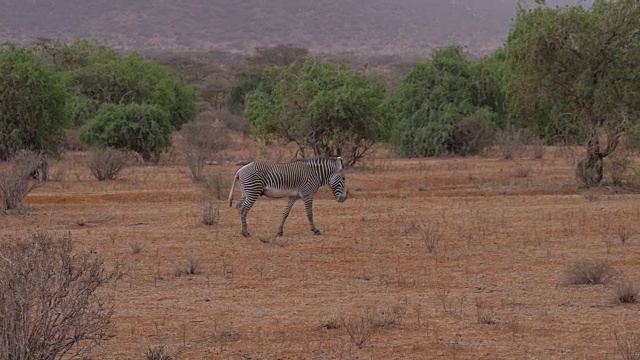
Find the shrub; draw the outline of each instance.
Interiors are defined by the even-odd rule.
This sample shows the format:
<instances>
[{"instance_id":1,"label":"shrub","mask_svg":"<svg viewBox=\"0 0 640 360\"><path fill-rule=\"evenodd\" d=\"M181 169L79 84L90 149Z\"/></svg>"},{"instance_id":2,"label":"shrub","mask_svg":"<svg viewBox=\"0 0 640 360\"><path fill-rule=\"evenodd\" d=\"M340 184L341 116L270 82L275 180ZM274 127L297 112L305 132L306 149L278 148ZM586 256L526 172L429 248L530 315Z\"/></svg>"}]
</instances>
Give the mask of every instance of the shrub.
<instances>
[{"instance_id":1,"label":"shrub","mask_svg":"<svg viewBox=\"0 0 640 360\"><path fill-rule=\"evenodd\" d=\"M609 281L615 276L614 271L610 263L604 260L581 260L575 262L564 270L569 284L574 285L595 285L607 283Z\"/></svg>"},{"instance_id":2,"label":"shrub","mask_svg":"<svg viewBox=\"0 0 640 360\"><path fill-rule=\"evenodd\" d=\"M457 123L454 128L451 136L450 149L455 155L468 156L479 154L482 150L493 142L494 132L494 128L490 122L472 117L466 117Z\"/></svg>"},{"instance_id":3,"label":"shrub","mask_svg":"<svg viewBox=\"0 0 640 360\"><path fill-rule=\"evenodd\" d=\"M614 290L615 294L615 298L618 302L623 303L634 303L638 302L639 298L639 289L636 284L630 281L626 280L621 280L615 284Z\"/></svg>"},{"instance_id":4,"label":"shrub","mask_svg":"<svg viewBox=\"0 0 640 360\"><path fill-rule=\"evenodd\" d=\"M37 184L32 181L32 174L37 171L41 164L42 160L41 155L34 152L26 151L21 151L12 156L6 163L0 163L0 197L2 201L0 209L3 212L20 208L22 201Z\"/></svg>"},{"instance_id":5,"label":"shrub","mask_svg":"<svg viewBox=\"0 0 640 360\"><path fill-rule=\"evenodd\" d=\"M436 229L431 228L423 229L422 238L426 248L429 253L437 253L438 245L440 243L441 235Z\"/></svg>"},{"instance_id":6,"label":"shrub","mask_svg":"<svg viewBox=\"0 0 640 360\"><path fill-rule=\"evenodd\" d=\"M618 351L621 355L624 360L640 360L640 333L623 333L617 329L613 329L613 335L616 345Z\"/></svg>"},{"instance_id":7,"label":"shrub","mask_svg":"<svg viewBox=\"0 0 640 360\"><path fill-rule=\"evenodd\" d=\"M374 313L370 308L367 308L362 311L353 313L348 316L341 316L341 324L343 328L345 328L350 339L357 348L362 348L371 338L378 328L375 323L376 321L376 317Z\"/></svg>"},{"instance_id":8,"label":"shrub","mask_svg":"<svg viewBox=\"0 0 640 360\"><path fill-rule=\"evenodd\" d=\"M95 178L100 181L115 179L121 171L126 165L126 154L118 150L110 148L105 148L103 149L94 149L91 153L87 162L87 165Z\"/></svg>"},{"instance_id":9,"label":"shrub","mask_svg":"<svg viewBox=\"0 0 640 360\"><path fill-rule=\"evenodd\" d=\"M169 120L169 114L158 106L146 104L132 104L123 105L106 104L97 113L81 130L81 139L89 145L109 147L137 152L145 162L151 161L158 163L161 152L171 145L171 136L172 126Z\"/></svg>"},{"instance_id":10,"label":"shrub","mask_svg":"<svg viewBox=\"0 0 640 360\"><path fill-rule=\"evenodd\" d=\"M0 160L5 160L21 149L33 149L42 150L52 153L57 153L63 136L63 128L66 124L66 119L64 115L64 108L67 95L61 85L57 74L50 68L44 65L31 51L6 44L0 47Z\"/></svg>"},{"instance_id":11,"label":"shrub","mask_svg":"<svg viewBox=\"0 0 640 360\"><path fill-rule=\"evenodd\" d=\"M526 143L527 135L525 129L515 128L508 128L508 129L501 131L497 134L496 141L498 147L504 159L512 159L515 155L518 150Z\"/></svg>"},{"instance_id":12,"label":"shrub","mask_svg":"<svg viewBox=\"0 0 640 360\"><path fill-rule=\"evenodd\" d=\"M48 360L78 357L87 354L95 343L106 338L109 334L110 320L113 314L113 308L109 299L99 294L99 289L118 278L121 273L117 270L106 270L100 257L93 251L74 251L73 244L68 236L56 238L44 233L35 233L24 239L0 245L0 359L37 359Z\"/></svg>"},{"instance_id":13,"label":"shrub","mask_svg":"<svg viewBox=\"0 0 640 360\"><path fill-rule=\"evenodd\" d=\"M228 147L229 141L228 134L225 128L219 123L203 122L197 122L195 123L189 123L184 125L181 130L182 137L181 146L185 154L186 161L191 173L192 180L197 181L203 180L203 168L209 158L216 153Z\"/></svg>"},{"instance_id":14,"label":"shrub","mask_svg":"<svg viewBox=\"0 0 640 360\"><path fill-rule=\"evenodd\" d=\"M150 346L144 351L144 355L145 359L150 360L176 360L177 358L171 353L166 345L158 345L154 346Z\"/></svg>"},{"instance_id":15,"label":"shrub","mask_svg":"<svg viewBox=\"0 0 640 360\"><path fill-rule=\"evenodd\" d=\"M205 199L203 207L202 220L202 224L211 226L217 224L219 220L219 211L217 207L214 203L212 199Z\"/></svg>"},{"instance_id":16,"label":"shrub","mask_svg":"<svg viewBox=\"0 0 640 360\"><path fill-rule=\"evenodd\" d=\"M494 311L493 307L486 304L484 300L480 299L476 299L476 317L478 324L493 325L497 324L497 322Z\"/></svg>"}]
</instances>

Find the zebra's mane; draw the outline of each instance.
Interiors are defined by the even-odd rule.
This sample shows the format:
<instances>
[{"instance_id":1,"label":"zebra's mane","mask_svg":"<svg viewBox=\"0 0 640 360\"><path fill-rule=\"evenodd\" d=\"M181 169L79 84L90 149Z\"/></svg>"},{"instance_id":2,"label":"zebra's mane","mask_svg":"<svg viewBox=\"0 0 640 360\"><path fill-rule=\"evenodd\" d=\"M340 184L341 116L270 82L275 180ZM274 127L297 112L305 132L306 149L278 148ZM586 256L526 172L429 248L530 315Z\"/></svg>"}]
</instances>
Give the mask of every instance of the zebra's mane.
<instances>
[{"instance_id":1,"label":"zebra's mane","mask_svg":"<svg viewBox=\"0 0 640 360\"><path fill-rule=\"evenodd\" d=\"M320 158L302 159L296 159L291 161L291 163L301 163L299 162L310 164L316 164L325 163L329 161L333 163L337 162L339 158L333 157L318 157Z\"/></svg>"}]
</instances>

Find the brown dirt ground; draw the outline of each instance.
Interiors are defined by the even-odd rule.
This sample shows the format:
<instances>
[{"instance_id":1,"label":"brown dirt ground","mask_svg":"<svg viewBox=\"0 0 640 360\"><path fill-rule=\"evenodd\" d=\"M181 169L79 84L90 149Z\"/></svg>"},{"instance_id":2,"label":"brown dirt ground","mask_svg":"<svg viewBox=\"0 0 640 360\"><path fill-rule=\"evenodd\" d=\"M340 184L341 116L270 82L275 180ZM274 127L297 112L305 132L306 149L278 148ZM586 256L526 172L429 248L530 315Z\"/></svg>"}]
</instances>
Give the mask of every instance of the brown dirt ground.
<instances>
[{"instance_id":1,"label":"brown dirt ground","mask_svg":"<svg viewBox=\"0 0 640 360\"><path fill-rule=\"evenodd\" d=\"M548 147L543 159L532 159L525 153L510 161L491 155L486 157L412 160L378 157L345 172L351 196L342 204L333 201L327 188L320 191L314 204L316 223L324 235L312 236L300 201L294 208L286 224L284 238L273 238L285 200L260 199L248 216L251 239L241 237L239 215L227 204L228 186L237 165L210 165L205 171L222 176L226 184L218 205L220 222L214 226L201 225L203 189L191 182L185 166L129 167L119 180L99 182L92 179L83 163L85 154L69 154L51 167L55 179L34 190L26 200L27 214L0 216L0 240L24 236L36 229L71 234L80 248L94 248L111 264L122 262L128 274L115 285L114 336L95 349L93 359L142 359L145 348L163 343L183 359L619 359L612 329L640 330L639 305L620 305L614 301L614 284L591 286L566 286L563 270L574 261L584 259L607 259L621 275L640 284L639 195L610 193L607 189L578 190L573 175L576 153ZM352 324L367 313L387 317L386 326L377 328L368 342L358 349L350 338L343 323ZM176 269L186 266L189 256L199 261L201 274L176 276ZM618 239L618 228L628 227L638 232L624 246ZM430 231L440 238L435 253L427 251L425 240ZM496 323L479 324L478 312ZM336 330L321 327L333 320L339 325ZM135 243L143 246L141 253L133 254ZM249 155L259 157L259 150Z\"/></svg>"}]
</instances>

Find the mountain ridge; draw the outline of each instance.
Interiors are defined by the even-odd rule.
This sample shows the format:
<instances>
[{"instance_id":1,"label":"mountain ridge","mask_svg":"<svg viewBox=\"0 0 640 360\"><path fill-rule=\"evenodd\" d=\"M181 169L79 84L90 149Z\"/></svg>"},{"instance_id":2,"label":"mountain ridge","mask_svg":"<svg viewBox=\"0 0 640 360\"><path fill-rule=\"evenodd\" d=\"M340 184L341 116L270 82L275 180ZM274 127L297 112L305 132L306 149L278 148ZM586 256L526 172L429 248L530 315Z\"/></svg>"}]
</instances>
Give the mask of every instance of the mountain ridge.
<instances>
[{"instance_id":1,"label":"mountain ridge","mask_svg":"<svg viewBox=\"0 0 640 360\"><path fill-rule=\"evenodd\" d=\"M374 0L317 0L313 2L302 2L295 0L245 0L241 2L229 0L216 0L215 4L205 0L189 0L181 2L166 0L0 0L0 38L23 44L40 37L70 40L77 37L99 39L116 48L126 50L176 52L218 50L247 53L258 47L286 44L304 47L315 53L336 53L345 52L374 55L423 55L436 47L451 44L463 45L472 54L484 54L503 44L518 2L507 0ZM574 4L574 0L555 0L552 5Z\"/></svg>"}]
</instances>

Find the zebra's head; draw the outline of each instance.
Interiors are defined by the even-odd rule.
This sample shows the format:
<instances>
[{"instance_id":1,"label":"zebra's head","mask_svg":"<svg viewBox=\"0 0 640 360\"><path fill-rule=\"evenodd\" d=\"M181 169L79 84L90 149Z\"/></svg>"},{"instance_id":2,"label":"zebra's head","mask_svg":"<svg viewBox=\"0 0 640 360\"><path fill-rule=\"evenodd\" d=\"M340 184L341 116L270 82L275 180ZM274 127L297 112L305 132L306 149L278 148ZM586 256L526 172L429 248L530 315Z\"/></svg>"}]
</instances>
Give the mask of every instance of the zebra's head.
<instances>
[{"instance_id":1,"label":"zebra's head","mask_svg":"<svg viewBox=\"0 0 640 360\"><path fill-rule=\"evenodd\" d=\"M345 180L343 168L343 162L342 158L338 157L336 159L336 165L333 171L330 176L329 181L329 186L334 196L338 202L342 202L346 200L347 194L347 189L345 184Z\"/></svg>"}]
</instances>

